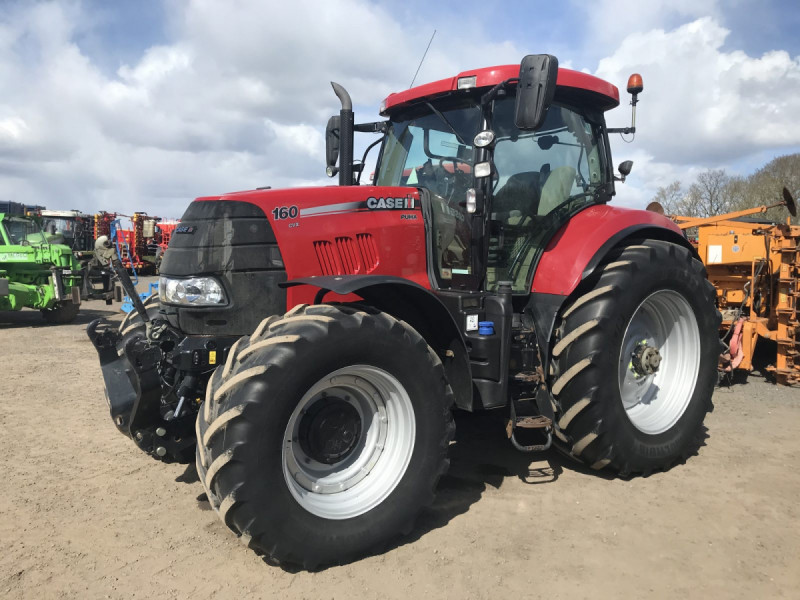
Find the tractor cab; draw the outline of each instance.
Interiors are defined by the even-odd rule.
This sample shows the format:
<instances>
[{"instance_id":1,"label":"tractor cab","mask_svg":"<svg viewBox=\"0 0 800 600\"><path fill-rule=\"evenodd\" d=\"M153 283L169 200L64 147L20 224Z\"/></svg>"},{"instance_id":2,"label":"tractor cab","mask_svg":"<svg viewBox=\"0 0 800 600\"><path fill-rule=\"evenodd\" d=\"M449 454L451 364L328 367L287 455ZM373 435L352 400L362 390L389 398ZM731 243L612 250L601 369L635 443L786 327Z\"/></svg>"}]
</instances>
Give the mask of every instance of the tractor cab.
<instances>
[{"instance_id":1,"label":"tractor cab","mask_svg":"<svg viewBox=\"0 0 800 600\"><path fill-rule=\"evenodd\" d=\"M38 224L32 218L9 215L4 215L1 221L2 225L0 228L0 243L7 245L17 246L43 245L47 243L43 233Z\"/></svg>"},{"instance_id":2,"label":"tractor cab","mask_svg":"<svg viewBox=\"0 0 800 600\"><path fill-rule=\"evenodd\" d=\"M45 210L37 212L41 218L44 231L50 240L55 243L59 243L69 246L78 259L91 258L94 248L94 239L93 234L94 220L93 216L74 210Z\"/></svg>"},{"instance_id":3,"label":"tractor cab","mask_svg":"<svg viewBox=\"0 0 800 600\"><path fill-rule=\"evenodd\" d=\"M607 203L614 194L614 177L603 112L620 104L617 87L589 75L559 68L553 56L526 57L521 66L514 65L475 70L387 97L380 110L389 121L353 127L356 131L381 130L384 134L373 182L375 186L405 186L419 188L431 223L432 277L439 289L496 291L499 281L510 281L515 294L530 292L533 271L546 244L574 214L592 205ZM333 117L327 139L337 140L330 132L345 117Z\"/></svg>"},{"instance_id":4,"label":"tractor cab","mask_svg":"<svg viewBox=\"0 0 800 600\"><path fill-rule=\"evenodd\" d=\"M530 289L531 267L544 242L577 211L592 204L607 202L613 193L613 179L603 129L602 112L557 101L547 111L542 126L536 131L521 130L515 123L516 92L512 87L501 97L481 105L482 89L414 103L394 110L391 114L375 180L377 186L410 186L423 188L429 193L435 245L436 274L440 288L459 287L470 281L476 286L475 274L482 263L486 266L485 289L495 289L498 281L511 280L515 292L522 293ZM475 215L488 223L488 239L470 225L474 214L478 213L478 205L469 206L468 197L483 197L483 214ZM472 248L489 251L472 256Z\"/></svg>"}]
</instances>

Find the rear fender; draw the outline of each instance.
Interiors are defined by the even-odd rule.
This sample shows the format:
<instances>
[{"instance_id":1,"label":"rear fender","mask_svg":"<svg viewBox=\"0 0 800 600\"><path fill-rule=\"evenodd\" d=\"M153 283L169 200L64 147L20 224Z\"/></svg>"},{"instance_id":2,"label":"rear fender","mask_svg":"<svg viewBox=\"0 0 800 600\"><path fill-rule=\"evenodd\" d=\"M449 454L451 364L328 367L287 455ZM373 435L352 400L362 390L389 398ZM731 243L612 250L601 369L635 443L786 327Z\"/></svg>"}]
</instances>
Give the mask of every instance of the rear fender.
<instances>
[{"instance_id":1,"label":"rear fender","mask_svg":"<svg viewBox=\"0 0 800 600\"><path fill-rule=\"evenodd\" d=\"M665 217L654 212L619 208L605 205L595 205L584 210L572 217L553 237L545 248L533 278L531 292L567 296L575 290L580 282L592 273L611 249L622 244L628 239L659 239L681 245L696 253L677 225Z\"/></svg>"},{"instance_id":2,"label":"rear fender","mask_svg":"<svg viewBox=\"0 0 800 600\"><path fill-rule=\"evenodd\" d=\"M307 285L319 288L313 302L320 303L330 294L338 294L337 300L358 296L367 304L409 324L420 333L441 359L458 407L472 411L472 381L468 355L464 340L452 316L443 303L429 290L413 282L399 277L374 275L342 275L296 279L279 285L286 287Z\"/></svg>"},{"instance_id":3,"label":"rear fender","mask_svg":"<svg viewBox=\"0 0 800 600\"><path fill-rule=\"evenodd\" d=\"M560 229L547 245L534 274L528 306L533 314L541 341L551 340L557 314L569 297L577 293L579 284L592 274L614 248L644 239L654 239L672 242L687 248L697 257L696 252L677 225L665 217L654 212L596 205L579 213ZM542 358L545 365L549 360L549 345L543 345Z\"/></svg>"}]
</instances>

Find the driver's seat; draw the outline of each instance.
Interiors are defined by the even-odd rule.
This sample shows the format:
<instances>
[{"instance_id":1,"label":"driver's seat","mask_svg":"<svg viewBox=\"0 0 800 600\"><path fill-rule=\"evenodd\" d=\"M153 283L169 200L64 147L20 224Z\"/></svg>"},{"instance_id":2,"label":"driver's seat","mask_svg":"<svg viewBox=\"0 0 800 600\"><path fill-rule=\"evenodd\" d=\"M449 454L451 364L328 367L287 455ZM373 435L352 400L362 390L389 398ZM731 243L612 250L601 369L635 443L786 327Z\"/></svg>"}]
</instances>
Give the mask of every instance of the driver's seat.
<instances>
[{"instance_id":1,"label":"driver's seat","mask_svg":"<svg viewBox=\"0 0 800 600\"><path fill-rule=\"evenodd\" d=\"M542 215L546 215L569 198L575 183L577 173L576 169L570 166L561 166L553 170L547 178L542 187L540 202L538 206L538 214Z\"/></svg>"},{"instance_id":2,"label":"driver's seat","mask_svg":"<svg viewBox=\"0 0 800 600\"><path fill-rule=\"evenodd\" d=\"M512 174L502 188L494 195L493 204L493 210L499 221L508 222L513 216L529 216L537 214L537 210L540 202L540 174L537 170ZM519 214L511 215L514 210Z\"/></svg>"}]
</instances>

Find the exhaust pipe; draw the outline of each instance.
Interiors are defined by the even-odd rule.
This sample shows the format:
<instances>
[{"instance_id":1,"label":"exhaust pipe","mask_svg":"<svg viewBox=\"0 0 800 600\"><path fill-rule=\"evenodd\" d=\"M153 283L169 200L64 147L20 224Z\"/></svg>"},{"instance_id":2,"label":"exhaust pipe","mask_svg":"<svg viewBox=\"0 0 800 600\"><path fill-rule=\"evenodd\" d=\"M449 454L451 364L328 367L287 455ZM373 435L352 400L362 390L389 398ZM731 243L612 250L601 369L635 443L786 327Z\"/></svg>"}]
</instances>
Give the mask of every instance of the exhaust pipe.
<instances>
[{"instance_id":1,"label":"exhaust pipe","mask_svg":"<svg viewBox=\"0 0 800 600\"><path fill-rule=\"evenodd\" d=\"M339 186L348 186L353 184L353 159L354 115L352 109L352 102L349 94L344 87L334 82L330 82L334 91L341 103L339 132L340 142L340 151Z\"/></svg>"}]
</instances>

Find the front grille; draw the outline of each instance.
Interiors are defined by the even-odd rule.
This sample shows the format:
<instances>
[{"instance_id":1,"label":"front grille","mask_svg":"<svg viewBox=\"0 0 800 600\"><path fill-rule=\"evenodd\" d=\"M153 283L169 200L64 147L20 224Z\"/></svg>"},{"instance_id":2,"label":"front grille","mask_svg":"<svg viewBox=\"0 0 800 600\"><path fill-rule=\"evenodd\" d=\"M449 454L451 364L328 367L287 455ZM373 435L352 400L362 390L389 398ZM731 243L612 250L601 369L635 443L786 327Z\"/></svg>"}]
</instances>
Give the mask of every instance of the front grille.
<instances>
[{"instance_id":1,"label":"front grille","mask_svg":"<svg viewBox=\"0 0 800 600\"><path fill-rule=\"evenodd\" d=\"M189 207L181 219L181 223L172 236L161 266L162 274L176 276L187 276L228 271L282 270L275 260L276 239L269 223L261 208L253 204L239 201L194 201Z\"/></svg>"},{"instance_id":2,"label":"front grille","mask_svg":"<svg viewBox=\"0 0 800 600\"><path fill-rule=\"evenodd\" d=\"M197 275L211 275L222 283L230 303L223 307L190 307L162 306L172 325L189 335L244 335L252 333L263 318L286 311L286 292L278 287L286 278L275 236L265 214L260 207L247 202L212 200L192 202L171 239L160 269L161 274L168 277L185 277Z\"/></svg>"}]
</instances>

